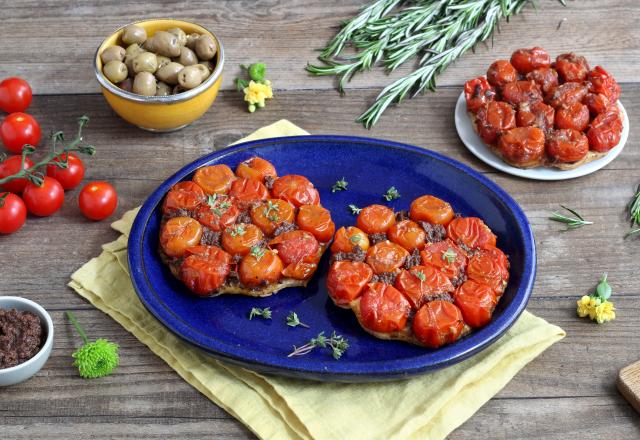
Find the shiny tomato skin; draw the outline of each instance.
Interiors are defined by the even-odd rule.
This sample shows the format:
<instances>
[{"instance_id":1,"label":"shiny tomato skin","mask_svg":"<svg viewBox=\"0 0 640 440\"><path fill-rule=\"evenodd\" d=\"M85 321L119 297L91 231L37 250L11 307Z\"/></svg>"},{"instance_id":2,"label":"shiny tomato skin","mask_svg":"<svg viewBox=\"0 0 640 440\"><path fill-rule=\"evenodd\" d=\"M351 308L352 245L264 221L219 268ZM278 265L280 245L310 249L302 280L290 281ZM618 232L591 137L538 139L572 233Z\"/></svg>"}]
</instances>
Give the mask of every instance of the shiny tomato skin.
<instances>
[{"instance_id":1,"label":"shiny tomato skin","mask_svg":"<svg viewBox=\"0 0 640 440\"><path fill-rule=\"evenodd\" d=\"M427 347L432 348L437 348L446 344L455 342L460 336L464 327L464 321L462 313L459 308L450 302L442 300L436 300L423 305L418 311L414 317L412 328L414 334L418 341Z\"/></svg>"},{"instance_id":2,"label":"shiny tomato skin","mask_svg":"<svg viewBox=\"0 0 640 440\"><path fill-rule=\"evenodd\" d=\"M504 101L514 106L517 106L522 103L533 103L542 100L542 93L538 85L533 80L522 80L506 84L502 89L502 96Z\"/></svg>"},{"instance_id":3,"label":"shiny tomato skin","mask_svg":"<svg viewBox=\"0 0 640 440\"><path fill-rule=\"evenodd\" d=\"M295 208L289 202L279 199L268 199L262 203L253 207L250 212L250 215L253 223L259 227L266 235L272 235L280 224L284 222L293 223L295 218Z\"/></svg>"},{"instance_id":4,"label":"shiny tomato skin","mask_svg":"<svg viewBox=\"0 0 640 440\"><path fill-rule=\"evenodd\" d=\"M355 246L359 246L365 252L369 249L370 243L367 234L359 228L352 226L347 227L342 227L335 233L334 240L331 246L331 252L334 253L340 252L349 253L355 251Z\"/></svg>"},{"instance_id":5,"label":"shiny tomato skin","mask_svg":"<svg viewBox=\"0 0 640 440\"><path fill-rule=\"evenodd\" d=\"M415 249L421 249L425 246L426 234L425 230L415 222L411 220L404 220L394 224L388 231L387 235L390 241L401 246L409 251L413 251Z\"/></svg>"},{"instance_id":6,"label":"shiny tomato skin","mask_svg":"<svg viewBox=\"0 0 640 440\"><path fill-rule=\"evenodd\" d=\"M240 214L240 211L234 199L224 195L216 195L215 200L210 196L206 202L199 205L195 212L195 218L202 224L215 232L219 232L235 223Z\"/></svg>"},{"instance_id":7,"label":"shiny tomato skin","mask_svg":"<svg viewBox=\"0 0 640 440\"><path fill-rule=\"evenodd\" d=\"M495 87L501 87L510 82L515 82L518 78L518 73L508 60L495 60L490 66L486 75L488 82Z\"/></svg>"},{"instance_id":8,"label":"shiny tomato skin","mask_svg":"<svg viewBox=\"0 0 640 440\"><path fill-rule=\"evenodd\" d=\"M285 232L279 235L274 239L269 242L269 245L276 248L280 258L285 265L294 264L309 256L313 256L317 254L319 249L319 244L315 237L309 232L301 230L294 230Z\"/></svg>"},{"instance_id":9,"label":"shiny tomato skin","mask_svg":"<svg viewBox=\"0 0 640 440\"><path fill-rule=\"evenodd\" d=\"M172 187L165 197L163 204L163 213L166 214L179 210L194 211L206 200L205 194L201 187L192 181L181 181L172 186Z\"/></svg>"},{"instance_id":10,"label":"shiny tomato skin","mask_svg":"<svg viewBox=\"0 0 640 440\"><path fill-rule=\"evenodd\" d=\"M65 190L69 190L75 188L81 183L85 173L85 168L81 159L76 155L72 153L65 153L59 158L54 159L54 162L63 162L66 157L67 159L67 168L61 168L55 165L48 165L46 170L48 176L55 178L62 185Z\"/></svg>"},{"instance_id":11,"label":"shiny tomato skin","mask_svg":"<svg viewBox=\"0 0 640 440\"><path fill-rule=\"evenodd\" d=\"M42 186L38 186L31 182L27 184L23 192L22 197L29 212L34 215L42 217L50 216L56 212L62 207L64 200L64 190L58 181L45 175Z\"/></svg>"},{"instance_id":12,"label":"shiny tomato skin","mask_svg":"<svg viewBox=\"0 0 640 440\"><path fill-rule=\"evenodd\" d=\"M376 282L374 283L369 283L365 288L360 298L360 322L365 328L375 332L388 333L399 331L405 328L411 308L410 304L400 291L390 285L384 283Z\"/></svg>"},{"instance_id":13,"label":"shiny tomato skin","mask_svg":"<svg viewBox=\"0 0 640 440\"><path fill-rule=\"evenodd\" d=\"M498 301L496 293L491 287L476 282L472 280L468 280L460 286L459 286L454 295L454 304L461 310L464 320L470 327L477 328L482 327L491 321L492 314Z\"/></svg>"},{"instance_id":14,"label":"shiny tomato skin","mask_svg":"<svg viewBox=\"0 0 640 440\"><path fill-rule=\"evenodd\" d=\"M22 199L16 194L4 192L5 193L0 193L0 234L10 234L20 229L26 221L27 209Z\"/></svg>"},{"instance_id":15,"label":"shiny tomato skin","mask_svg":"<svg viewBox=\"0 0 640 440\"><path fill-rule=\"evenodd\" d=\"M605 69L600 66L597 66L589 72L588 79L590 86L590 91L594 93L600 93L606 96L612 104L616 102L620 95L620 87L613 77Z\"/></svg>"},{"instance_id":16,"label":"shiny tomato skin","mask_svg":"<svg viewBox=\"0 0 640 440\"><path fill-rule=\"evenodd\" d=\"M539 47L534 47L530 49L525 48L516 50L512 55L510 62L520 74L526 74L536 69L549 67L551 63L551 58L547 51Z\"/></svg>"},{"instance_id":17,"label":"shiny tomato skin","mask_svg":"<svg viewBox=\"0 0 640 440\"><path fill-rule=\"evenodd\" d=\"M431 266L415 266L408 270L402 270L395 280L394 287L400 291L409 301L414 309L418 309L424 304L438 295L450 293L454 291L454 287L448 277L438 269Z\"/></svg>"},{"instance_id":18,"label":"shiny tomato skin","mask_svg":"<svg viewBox=\"0 0 640 440\"><path fill-rule=\"evenodd\" d=\"M450 222L447 228L447 236L452 242L458 245L463 245L470 249L492 247L496 245L496 236L492 233L490 229L480 218L474 217L459 217Z\"/></svg>"},{"instance_id":19,"label":"shiny tomato skin","mask_svg":"<svg viewBox=\"0 0 640 440\"><path fill-rule=\"evenodd\" d=\"M210 195L215 194L224 194L228 193L231 186L236 177L231 169L227 165L221 164L208 166L199 168L194 174L193 181L203 189L205 193Z\"/></svg>"},{"instance_id":20,"label":"shiny tomato skin","mask_svg":"<svg viewBox=\"0 0 640 440\"><path fill-rule=\"evenodd\" d=\"M573 53L560 54L556 59L555 67L561 79L565 82L581 82L585 80L589 71L589 66L585 57L577 55Z\"/></svg>"},{"instance_id":21,"label":"shiny tomato skin","mask_svg":"<svg viewBox=\"0 0 640 440\"><path fill-rule=\"evenodd\" d=\"M589 150L589 143L587 138L582 132L571 129L562 129L553 131L547 135L546 146L547 155L554 161L565 163L570 163L582 160L587 154Z\"/></svg>"},{"instance_id":22,"label":"shiny tomato skin","mask_svg":"<svg viewBox=\"0 0 640 440\"><path fill-rule=\"evenodd\" d=\"M503 132L498 141L498 147L501 153L506 160L511 163L524 166L534 165L540 162L544 154L545 136L543 131L536 127L517 127Z\"/></svg>"},{"instance_id":23,"label":"shiny tomato skin","mask_svg":"<svg viewBox=\"0 0 640 440\"><path fill-rule=\"evenodd\" d=\"M297 207L308 204L316 205L320 203L320 199L318 191L306 177L299 175L285 175L275 180L272 189L272 194L274 198L282 199L291 203Z\"/></svg>"},{"instance_id":24,"label":"shiny tomato skin","mask_svg":"<svg viewBox=\"0 0 640 440\"><path fill-rule=\"evenodd\" d=\"M440 224L446 226L454 217L454 211L449 203L441 199L431 195L424 195L417 198L411 203L409 216L415 222L424 221L434 224Z\"/></svg>"},{"instance_id":25,"label":"shiny tomato skin","mask_svg":"<svg viewBox=\"0 0 640 440\"><path fill-rule=\"evenodd\" d=\"M318 241L324 243L329 242L333 237L335 230L335 224L332 220L330 212L320 205L301 205L298 211L296 222L300 229L307 231L313 234Z\"/></svg>"},{"instance_id":26,"label":"shiny tomato skin","mask_svg":"<svg viewBox=\"0 0 640 440\"><path fill-rule=\"evenodd\" d=\"M495 144L498 136L502 131L516 127L515 111L509 103L501 101L492 101L477 111L476 118L476 127L481 138L488 144Z\"/></svg>"},{"instance_id":27,"label":"shiny tomato skin","mask_svg":"<svg viewBox=\"0 0 640 440\"><path fill-rule=\"evenodd\" d=\"M362 262L354 262L345 260L333 263L328 273L326 282L328 293L336 305L341 306L346 306L361 295L366 285L371 279L373 275L373 271L370 266Z\"/></svg>"},{"instance_id":28,"label":"shiny tomato skin","mask_svg":"<svg viewBox=\"0 0 640 440\"><path fill-rule=\"evenodd\" d=\"M529 80L533 80L540 88L543 93L547 94L551 92L558 86L559 82L558 75L557 71L549 67L544 67L535 69L528 73L527 72L526 79Z\"/></svg>"},{"instance_id":29,"label":"shiny tomato skin","mask_svg":"<svg viewBox=\"0 0 640 440\"><path fill-rule=\"evenodd\" d=\"M202 227L198 221L189 217L173 217L161 226L160 241L160 246L164 252L170 257L179 258L185 254L187 249L198 245L202 236Z\"/></svg>"},{"instance_id":30,"label":"shiny tomato skin","mask_svg":"<svg viewBox=\"0 0 640 440\"><path fill-rule=\"evenodd\" d=\"M232 257L226 252L216 246L195 246L186 250L186 257L180 266L179 273L179 277L191 291L200 296L206 296L216 291L225 281L231 269Z\"/></svg>"},{"instance_id":31,"label":"shiny tomato skin","mask_svg":"<svg viewBox=\"0 0 640 440\"><path fill-rule=\"evenodd\" d=\"M451 280L457 279L460 275L464 273L468 260L465 254L452 240L448 238L439 242L428 244L420 253L422 265L435 267L447 276ZM446 256L453 256L448 258Z\"/></svg>"},{"instance_id":32,"label":"shiny tomato skin","mask_svg":"<svg viewBox=\"0 0 640 440\"><path fill-rule=\"evenodd\" d=\"M545 97L545 102L557 109L564 106L569 106L575 103L580 102L585 98L588 92L587 86L581 83L569 82L560 85Z\"/></svg>"},{"instance_id":33,"label":"shiny tomato skin","mask_svg":"<svg viewBox=\"0 0 640 440\"><path fill-rule=\"evenodd\" d=\"M468 278L482 284L487 285L499 294L503 293L509 278L509 263L506 255L496 247L488 247L475 253L469 260L467 268L467 274Z\"/></svg>"},{"instance_id":34,"label":"shiny tomato skin","mask_svg":"<svg viewBox=\"0 0 640 440\"><path fill-rule=\"evenodd\" d=\"M464 86L464 91L466 99L467 110L473 113L477 112L483 106L490 101L494 100L496 92L484 77L480 77L467 81Z\"/></svg>"},{"instance_id":35,"label":"shiny tomato skin","mask_svg":"<svg viewBox=\"0 0 640 440\"><path fill-rule=\"evenodd\" d=\"M257 180L264 183L266 175L272 178L277 178L276 168L268 161L259 157L253 157L240 163L236 169L236 175L239 177L252 180Z\"/></svg>"},{"instance_id":36,"label":"shiny tomato skin","mask_svg":"<svg viewBox=\"0 0 640 440\"><path fill-rule=\"evenodd\" d=\"M243 178L239 178L234 180L229 190L228 194L236 199L240 207L243 208L249 207L252 203L266 200L269 194L268 190L263 183L257 180L251 180Z\"/></svg>"},{"instance_id":37,"label":"shiny tomato skin","mask_svg":"<svg viewBox=\"0 0 640 440\"><path fill-rule=\"evenodd\" d=\"M546 132L553 129L555 117L555 109L541 101L533 103L523 103L519 105L516 120L516 125L519 127L523 127L530 126L537 127Z\"/></svg>"},{"instance_id":38,"label":"shiny tomato skin","mask_svg":"<svg viewBox=\"0 0 640 440\"><path fill-rule=\"evenodd\" d=\"M21 155L12 155L5 159L0 165L0 179L16 174L20 171L21 163ZM13 180L2 185L0 185L0 189L17 194L21 194L29 181L25 178L22 178ZM33 162L29 157L25 157L24 169L27 169L33 166Z\"/></svg>"},{"instance_id":39,"label":"shiny tomato skin","mask_svg":"<svg viewBox=\"0 0 640 440\"><path fill-rule=\"evenodd\" d=\"M405 259L409 256L409 252L404 248L397 244L391 242L387 240L371 246L367 252L366 261L371 267L376 274L380 274L388 272L393 272L400 268L404 263Z\"/></svg>"},{"instance_id":40,"label":"shiny tomato skin","mask_svg":"<svg viewBox=\"0 0 640 440\"><path fill-rule=\"evenodd\" d=\"M579 131L585 130L589 123L590 113L586 105L579 102L572 104L572 105L560 108L555 112L555 126L559 129L573 129Z\"/></svg>"},{"instance_id":41,"label":"shiny tomato skin","mask_svg":"<svg viewBox=\"0 0 640 440\"><path fill-rule=\"evenodd\" d=\"M604 112L600 114L593 120L587 133L590 149L599 152L606 152L616 146L620 141L623 127L622 119L618 108L616 104L612 105Z\"/></svg>"},{"instance_id":42,"label":"shiny tomato skin","mask_svg":"<svg viewBox=\"0 0 640 440\"><path fill-rule=\"evenodd\" d=\"M610 106L610 102L606 95L598 93L589 93L582 101L588 108L592 117L594 117L603 112Z\"/></svg>"},{"instance_id":43,"label":"shiny tomato skin","mask_svg":"<svg viewBox=\"0 0 640 440\"><path fill-rule=\"evenodd\" d=\"M263 240L264 236L261 230L256 225L245 223L240 223L228 227L223 230L221 238L221 244L223 249L233 255L247 255L251 250L251 248L257 245Z\"/></svg>"},{"instance_id":44,"label":"shiny tomato skin","mask_svg":"<svg viewBox=\"0 0 640 440\"><path fill-rule=\"evenodd\" d=\"M24 112L30 105L32 98L32 90L29 84L24 80L18 77L11 77L3 80L0 84L0 110L9 113Z\"/></svg>"},{"instance_id":45,"label":"shiny tomato skin","mask_svg":"<svg viewBox=\"0 0 640 440\"><path fill-rule=\"evenodd\" d=\"M6 149L13 153L17 154L21 153L24 145L28 144L33 146L37 146L41 139L41 129L39 124L31 115L19 112L8 114L0 125L0 138Z\"/></svg>"},{"instance_id":46,"label":"shiny tomato skin","mask_svg":"<svg viewBox=\"0 0 640 440\"><path fill-rule=\"evenodd\" d=\"M249 254L244 256L239 266L238 272L241 282L246 286L251 288L258 287L275 283L281 279L284 266L282 261L275 252L265 248L264 254L260 257Z\"/></svg>"},{"instance_id":47,"label":"shiny tomato skin","mask_svg":"<svg viewBox=\"0 0 640 440\"><path fill-rule=\"evenodd\" d=\"M383 205L374 204L363 208L359 214L356 221L356 226L367 234L386 233L388 229L396 223L396 219L393 210Z\"/></svg>"},{"instance_id":48,"label":"shiny tomato skin","mask_svg":"<svg viewBox=\"0 0 640 440\"><path fill-rule=\"evenodd\" d=\"M109 183L102 181L94 181L85 185L80 192L78 197L80 210L85 217L91 220L97 221L102 220L110 216L116 209L118 200L117 193L114 187Z\"/></svg>"}]
</instances>

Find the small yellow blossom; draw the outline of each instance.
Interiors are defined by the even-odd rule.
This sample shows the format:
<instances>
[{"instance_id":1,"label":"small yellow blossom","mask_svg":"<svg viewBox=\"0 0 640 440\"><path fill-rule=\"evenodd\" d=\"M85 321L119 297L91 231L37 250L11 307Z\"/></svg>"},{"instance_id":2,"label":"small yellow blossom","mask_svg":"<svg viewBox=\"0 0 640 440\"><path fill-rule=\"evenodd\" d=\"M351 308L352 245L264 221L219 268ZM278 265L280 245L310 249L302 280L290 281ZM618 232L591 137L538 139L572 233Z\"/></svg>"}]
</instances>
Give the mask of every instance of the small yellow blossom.
<instances>
[{"instance_id":1,"label":"small yellow blossom","mask_svg":"<svg viewBox=\"0 0 640 440\"><path fill-rule=\"evenodd\" d=\"M612 302L606 301L601 304L595 308L596 321L600 324L613 320L616 316L615 313L615 309Z\"/></svg>"},{"instance_id":2,"label":"small yellow blossom","mask_svg":"<svg viewBox=\"0 0 640 440\"><path fill-rule=\"evenodd\" d=\"M588 316L589 314L589 309L590 297L587 295L582 296L577 302L577 310L578 316L582 318Z\"/></svg>"},{"instance_id":3,"label":"small yellow blossom","mask_svg":"<svg viewBox=\"0 0 640 440\"><path fill-rule=\"evenodd\" d=\"M589 316L590 319L596 321L600 324L613 320L616 317L613 303L609 301L601 301L601 299L592 297L586 295L577 300L577 315L582 318Z\"/></svg>"},{"instance_id":4,"label":"small yellow blossom","mask_svg":"<svg viewBox=\"0 0 640 440\"><path fill-rule=\"evenodd\" d=\"M270 84L264 84L256 82L251 80L246 88L242 89L245 95L244 100L249 103L249 107L250 105L257 106L260 108L264 107L265 103L265 99L271 99L273 96L273 92Z\"/></svg>"}]
</instances>

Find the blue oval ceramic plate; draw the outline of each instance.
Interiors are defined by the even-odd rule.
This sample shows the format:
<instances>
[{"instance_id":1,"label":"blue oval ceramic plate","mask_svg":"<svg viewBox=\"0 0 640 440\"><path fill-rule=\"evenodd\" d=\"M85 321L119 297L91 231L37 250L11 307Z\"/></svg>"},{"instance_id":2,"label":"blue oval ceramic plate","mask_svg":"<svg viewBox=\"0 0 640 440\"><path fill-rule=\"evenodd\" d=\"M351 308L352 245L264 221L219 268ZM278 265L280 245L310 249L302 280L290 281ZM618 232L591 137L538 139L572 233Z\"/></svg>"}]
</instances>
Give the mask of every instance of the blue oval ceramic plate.
<instances>
[{"instance_id":1,"label":"blue oval ceramic plate","mask_svg":"<svg viewBox=\"0 0 640 440\"><path fill-rule=\"evenodd\" d=\"M153 315L175 334L219 359L261 372L309 379L343 381L373 381L406 377L442 368L461 361L482 350L499 338L514 322L525 308L534 283L536 263L534 239L526 217L515 201L497 185L465 165L428 150L387 141L362 138L330 136L304 136L261 140L241 144L206 156L184 167L161 185L143 205L133 225L129 240L129 265L133 284L142 302ZM307 176L320 191L322 204L331 211L337 226L352 225L355 220L347 208L350 203L359 206L384 202L382 196L390 186L395 186L403 197L387 204L396 209L406 209L413 199L424 194L432 194L450 202L461 215L482 217L498 237L498 246L510 256L511 279L489 325L450 345L433 351L404 343L377 339L362 330L352 312L335 307L328 297L325 286L329 254L325 255L315 276L306 288L288 288L273 296L261 299L231 295L209 298L195 298L164 266L157 252L162 199L171 186L180 180L190 179L196 168L221 162L233 167L255 154L272 162L280 175L296 173ZM294 345L302 345L321 331L330 334L335 331L349 340L349 348L340 360L334 360L329 351L318 349L302 357L287 357ZM273 312L272 320L247 319L252 307L270 307ZM293 310L311 329L287 327L284 319ZM331 185L343 177L349 182L347 191L331 193Z\"/></svg>"}]
</instances>

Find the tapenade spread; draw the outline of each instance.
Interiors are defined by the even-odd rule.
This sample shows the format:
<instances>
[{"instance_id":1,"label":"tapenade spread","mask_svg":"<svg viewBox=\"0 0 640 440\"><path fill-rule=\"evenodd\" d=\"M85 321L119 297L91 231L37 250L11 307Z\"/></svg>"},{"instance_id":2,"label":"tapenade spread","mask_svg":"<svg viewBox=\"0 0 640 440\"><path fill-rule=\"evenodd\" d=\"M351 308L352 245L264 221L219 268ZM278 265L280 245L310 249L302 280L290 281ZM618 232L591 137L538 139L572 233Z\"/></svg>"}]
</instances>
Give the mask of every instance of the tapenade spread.
<instances>
[{"instance_id":1,"label":"tapenade spread","mask_svg":"<svg viewBox=\"0 0 640 440\"><path fill-rule=\"evenodd\" d=\"M42 331L40 318L31 312L19 311L15 309L7 310L0 309L0 369L9 368L25 362L37 354L41 347L42 337Z\"/></svg>"}]
</instances>

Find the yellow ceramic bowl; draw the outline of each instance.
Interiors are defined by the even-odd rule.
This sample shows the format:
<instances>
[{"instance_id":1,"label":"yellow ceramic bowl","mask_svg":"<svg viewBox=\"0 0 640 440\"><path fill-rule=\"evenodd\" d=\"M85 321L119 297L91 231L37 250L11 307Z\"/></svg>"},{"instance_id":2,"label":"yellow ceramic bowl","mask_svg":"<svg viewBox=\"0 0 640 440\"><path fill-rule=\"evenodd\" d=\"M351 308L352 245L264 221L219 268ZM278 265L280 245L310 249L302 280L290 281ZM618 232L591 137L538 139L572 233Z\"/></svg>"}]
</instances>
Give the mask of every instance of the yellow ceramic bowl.
<instances>
[{"instance_id":1,"label":"yellow ceramic bowl","mask_svg":"<svg viewBox=\"0 0 640 440\"><path fill-rule=\"evenodd\" d=\"M184 21L172 19L153 19L131 23L143 27L146 31L148 36L152 36L155 32L176 27L180 28L188 34L192 32L210 35L216 42L218 47L214 71L202 84L195 88L175 95L165 96L144 96L125 91L108 80L102 73L102 62L100 56L105 49L116 44L122 45L121 38L124 27L119 29L114 33L104 40L96 52L94 63L95 74L105 98L114 111L125 120L145 130L162 132L177 130L186 126L198 119L206 112L216 98L221 82L224 59L224 49L219 39L210 31L196 24Z\"/></svg>"}]
</instances>

